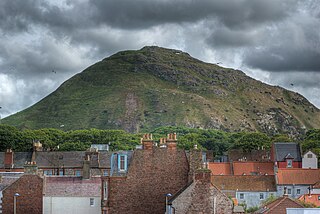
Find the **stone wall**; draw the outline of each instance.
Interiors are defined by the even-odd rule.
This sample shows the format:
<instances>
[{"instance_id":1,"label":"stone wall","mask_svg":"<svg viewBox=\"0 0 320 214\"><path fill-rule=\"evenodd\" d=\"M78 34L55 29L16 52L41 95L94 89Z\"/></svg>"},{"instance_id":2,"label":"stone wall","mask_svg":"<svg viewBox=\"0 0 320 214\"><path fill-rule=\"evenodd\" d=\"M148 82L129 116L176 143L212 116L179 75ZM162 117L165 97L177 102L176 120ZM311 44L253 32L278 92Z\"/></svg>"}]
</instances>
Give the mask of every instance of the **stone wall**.
<instances>
[{"instance_id":1,"label":"stone wall","mask_svg":"<svg viewBox=\"0 0 320 214\"><path fill-rule=\"evenodd\" d=\"M152 149L144 150L136 150L133 155L131 163L128 172L127 177L111 177L109 181L109 196L108 201L103 203L108 206L109 213L113 214L116 213L123 214L127 213L134 214L142 214L146 213L161 214L165 213L165 195L169 193L174 194L186 185L188 181L188 174L189 168L187 158L185 153L183 150L152 147Z\"/></svg>"},{"instance_id":2,"label":"stone wall","mask_svg":"<svg viewBox=\"0 0 320 214\"><path fill-rule=\"evenodd\" d=\"M178 195L171 200L173 213L178 214L197 214L201 213L206 214L206 213L227 214L232 213L233 205L231 200L214 186L211 183L211 171L204 169L197 171L194 177L194 182Z\"/></svg>"},{"instance_id":3,"label":"stone wall","mask_svg":"<svg viewBox=\"0 0 320 214\"><path fill-rule=\"evenodd\" d=\"M43 198L42 200L43 192L43 179L36 175L24 175L3 191L3 198L2 209L3 209L2 213L7 214L12 214L14 205L14 194L18 192L20 196L17 197L17 213L23 213L42 214L43 204Z\"/></svg>"}]
</instances>

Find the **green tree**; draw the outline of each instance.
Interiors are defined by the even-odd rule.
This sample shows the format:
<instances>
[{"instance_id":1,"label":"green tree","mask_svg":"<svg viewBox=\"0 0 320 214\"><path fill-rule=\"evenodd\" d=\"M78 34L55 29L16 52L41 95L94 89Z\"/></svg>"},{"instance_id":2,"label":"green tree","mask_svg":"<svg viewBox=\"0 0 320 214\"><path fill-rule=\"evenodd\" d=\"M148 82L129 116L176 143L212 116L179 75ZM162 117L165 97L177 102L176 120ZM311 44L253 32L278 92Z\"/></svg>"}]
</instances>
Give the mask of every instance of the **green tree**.
<instances>
[{"instance_id":1,"label":"green tree","mask_svg":"<svg viewBox=\"0 0 320 214\"><path fill-rule=\"evenodd\" d=\"M255 149L261 149L262 147L266 148L270 148L271 144L271 140L266 134L257 132L252 132L254 133L248 133L244 134L241 138L236 141L235 146L236 148L240 148L244 150L243 151L249 152Z\"/></svg>"}]
</instances>

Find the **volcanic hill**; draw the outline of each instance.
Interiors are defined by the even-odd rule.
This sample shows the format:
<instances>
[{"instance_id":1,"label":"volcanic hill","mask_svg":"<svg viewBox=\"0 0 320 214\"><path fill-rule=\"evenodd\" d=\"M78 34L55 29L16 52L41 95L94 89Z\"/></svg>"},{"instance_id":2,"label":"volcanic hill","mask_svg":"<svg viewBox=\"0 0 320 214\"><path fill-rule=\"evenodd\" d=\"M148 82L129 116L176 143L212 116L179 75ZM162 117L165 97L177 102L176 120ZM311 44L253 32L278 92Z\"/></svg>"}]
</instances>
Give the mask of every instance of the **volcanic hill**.
<instances>
[{"instance_id":1,"label":"volcanic hill","mask_svg":"<svg viewBox=\"0 0 320 214\"><path fill-rule=\"evenodd\" d=\"M181 126L218 129L230 131L251 131L258 130L269 134L286 133L293 135L303 132L307 129L320 127L320 111L301 95L276 86L270 86L247 76L242 71L221 67L215 64L206 63L192 57L188 54L181 51L151 46L135 51L123 51L115 54L93 65L66 81L55 91L34 105L1 121L7 124L27 128L39 128L50 127L59 128L63 125L64 130L93 128L106 129L122 129L132 132L138 132L147 131L160 126Z\"/></svg>"}]
</instances>

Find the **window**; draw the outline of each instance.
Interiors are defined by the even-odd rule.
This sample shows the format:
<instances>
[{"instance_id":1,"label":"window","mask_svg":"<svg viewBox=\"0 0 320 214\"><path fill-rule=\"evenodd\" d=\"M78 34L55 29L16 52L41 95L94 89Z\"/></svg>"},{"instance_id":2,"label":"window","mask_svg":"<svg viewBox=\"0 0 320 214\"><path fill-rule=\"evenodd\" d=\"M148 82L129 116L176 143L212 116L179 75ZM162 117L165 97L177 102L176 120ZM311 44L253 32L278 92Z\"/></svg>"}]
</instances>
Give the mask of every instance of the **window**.
<instances>
[{"instance_id":1,"label":"window","mask_svg":"<svg viewBox=\"0 0 320 214\"><path fill-rule=\"evenodd\" d=\"M314 156L311 154L307 154L307 158L312 158Z\"/></svg>"},{"instance_id":2,"label":"window","mask_svg":"<svg viewBox=\"0 0 320 214\"><path fill-rule=\"evenodd\" d=\"M260 200L264 200L264 194L262 193L260 193L260 197L259 195Z\"/></svg>"},{"instance_id":3,"label":"window","mask_svg":"<svg viewBox=\"0 0 320 214\"><path fill-rule=\"evenodd\" d=\"M297 189L297 195L301 194L301 193L300 189Z\"/></svg>"},{"instance_id":4,"label":"window","mask_svg":"<svg viewBox=\"0 0 320 214\"><path fill-rule=\"evenodd\" d=\"M76 170L75 173L76 176L80 177L81 175L81 171L80 170Z\"/></svg>"},{"instance_id":5,"label":"window","mask_svg":"<svg viewBox=\"0 0 320 214\"><path fill-rule=\"evenodd\" d=\"M43 171L44 175L51 176L52 176L52 170L45 170Z\"/></svg>"},{"instance_id":6,"label":"window","mask_svg":"<svg viewBox=\"0 0 320 214\"><path fill-rule=\"evenodd\" d=\"M287 160L287 168L292 168L292 160Z\"/></svg>"},{"instance_id":7,"label":"window","mask_svg":"<svg viewBox=\"0 0 320 214\"><path fill-rule=\"evenodd\" d=\"M90 206L94 206L94 201L95 203L94 199L95 198L90 198Z\"/></svg>"},{"instance_id":8,"label":"window","mask_svg":"<svg viewBox=\"0 0 320 214\"><path fill-rule=\"evenodd\" d=\"M63 169L59 169L59 176L63 176L64 174L64 170Z\"/></svg>"},{"instance_id":9,"label":"window","mask_svg":"<svg viewBox=\"0 0 320 214\"><path fill-rule=\"evenodd\" d=\"M108 198L108 183L106 180L104 183L103 196L104 194L104 200L107 200Z\"/></svg>"},{"instance_id":10,"label":"window","mask_svg":"<svg viewBox=\"0 0 320 214\"><path fill-rule=\"evenodd\" d=\"M108 170L103 170L103 176L108 176Z\"/></svg>"},{"instance_id":11,"label":"window","mask_svg":"<svg viewBox=\"0 0 320 214\"><path fill-rule=\"evenodd\" d=\"M118 158L118 167L120 171L126 171L127 169L127 156L125 155L119 155Z\"/></svg>"},{"instance_id":12,"label":"window","mask_svg":"<svg viewBox=\"0 0 320 214\"><path fill-rule=\"evenodd\" d=\"M244 199L244 193L240 193L239 197L241 201L242 200Z\"/></svg>"},{"instance_id":13,"label":"window","mask_svg":"<svg viewBox=\"0 0 320 214\"><path fill-rule=\"evenodd\" d=\"M320 196L318 196L318 200L320 200Z\"/></svg>"},{"instance_id":14,"label":"window","mask_svg":"<svg viewBox=\"0 0 320 214\"><path fill-rule=\"evenodd\" d=\"M288 194L291 195L291 189L288 188Z\"/></svg>"}]
</instances>

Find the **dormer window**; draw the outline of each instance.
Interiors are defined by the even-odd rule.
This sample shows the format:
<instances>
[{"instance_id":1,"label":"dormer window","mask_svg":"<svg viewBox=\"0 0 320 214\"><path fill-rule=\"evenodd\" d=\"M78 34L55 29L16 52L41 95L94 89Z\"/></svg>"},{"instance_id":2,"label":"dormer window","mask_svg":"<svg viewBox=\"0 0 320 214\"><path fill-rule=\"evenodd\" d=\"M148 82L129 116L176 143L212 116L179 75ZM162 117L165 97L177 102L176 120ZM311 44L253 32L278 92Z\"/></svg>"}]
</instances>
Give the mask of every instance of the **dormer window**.
<instances>
[{"instance_id":1,"label":"dormer window","mask_svg":"<svg viewBox=\"0 0 320 214\"><path fill-rule=\"evenodd\" d=\"M307 154L307 158L313 158L313 155L311 154Z\"/></svg>"},{"instance_id":2,"label":"dormer window","mask_svg":"<svg viewBox=\"0 0 320 214\"><path fill-rule=\"evenodd\" d=\"M290 159L288 160L287 161L287 168L292 168L292 160Z\"/></svg>"},{"instance_id":3,"label":"dormer window","mask_svg":"<svg viewBox=\"0 0 320 214\"><path fill-rule=\"evenodd\" d=\"M118 167L119 171L126 171L127 169L127 155L121 154L119 154L118 157Z\"/></svg>"}]
</instances>

